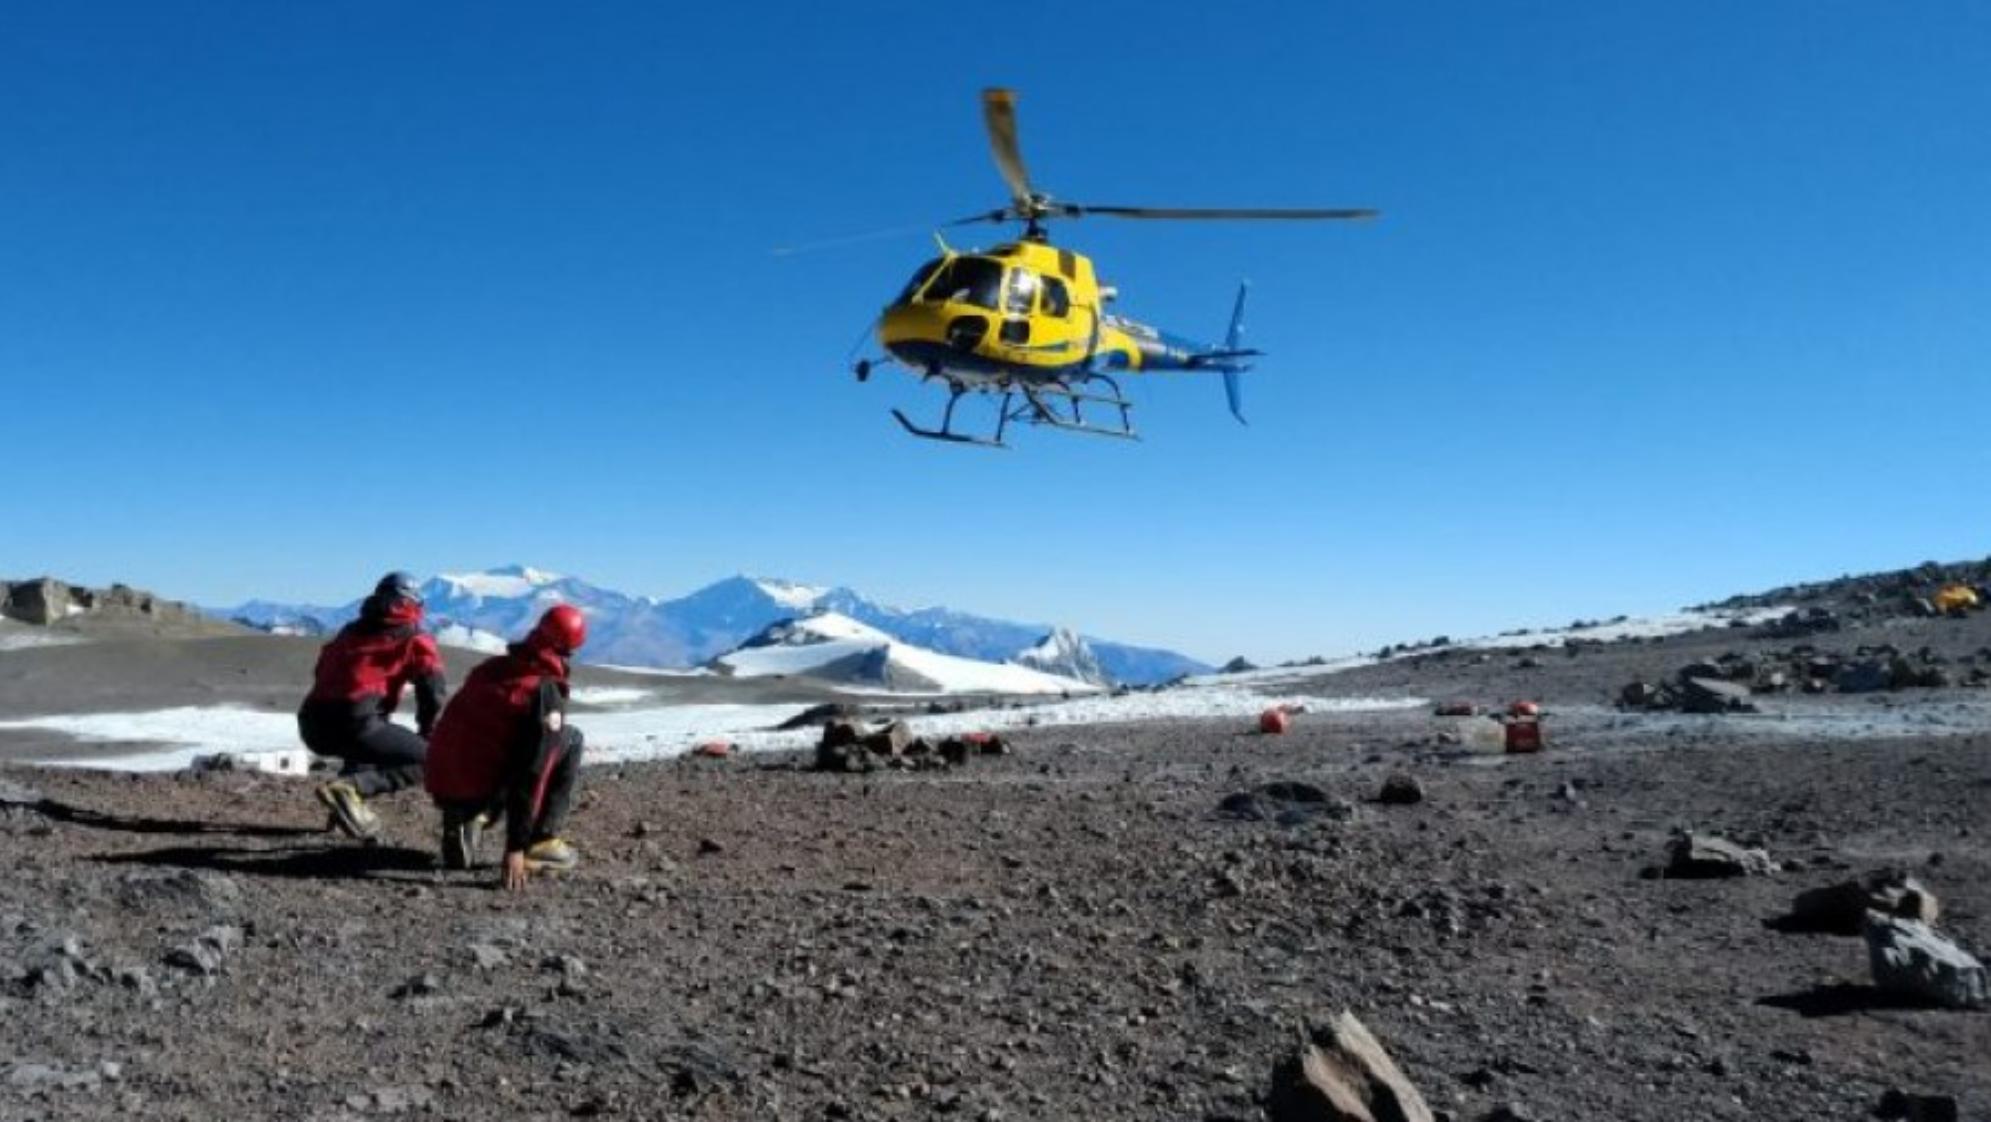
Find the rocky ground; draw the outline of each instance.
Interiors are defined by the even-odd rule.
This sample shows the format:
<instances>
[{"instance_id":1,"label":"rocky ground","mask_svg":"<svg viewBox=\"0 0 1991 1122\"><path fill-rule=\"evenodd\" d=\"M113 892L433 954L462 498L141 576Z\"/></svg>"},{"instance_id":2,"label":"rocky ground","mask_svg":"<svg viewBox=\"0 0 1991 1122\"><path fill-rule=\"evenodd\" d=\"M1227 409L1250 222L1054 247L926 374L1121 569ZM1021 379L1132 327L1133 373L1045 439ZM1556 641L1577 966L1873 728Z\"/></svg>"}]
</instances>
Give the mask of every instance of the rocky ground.
<instances>
[{"instance_id":1,"label":"rocky ground","mask_svg":"<svg viewBox=\"0 0 1991 1122\"><path fill-rule=\"evenodd\" d=\"M1761 715L1622 714L1609 707L1622 685L1708 659L1787 647L1791 640L1736 630L1602 648L1395 661L1305 685L1316 695L1401 694L1493 704L1534 696L1549 705L1549 753L1497 756L1493 721L1408 712L1299 715L1287 736L1253 736L1232 722L1167 722L1023 731L1010 754L951 771L818 775L801 759L753 756L592 769L573 832L587 865L515 897L493 891L491 871L447 875L432 868L433 813L411 795L383 804L391 843L363 850L321 832L322 814L299 781L230 773L142 777L10 768L0 826L0 1119L435 1117L785 1119L1259 1119L1271 1072L1306 1022L1353 1009L1445 1117L1571 1120L1868 1118L1889 1090L1955 1097L1963 1119L1991 1118L1991 1014L1901 1007L1872 987L1862 939L1773 930L1795 893L1879 868L1904 867L1942 900L1941 930L1982 955L1991 945L1991 691L1961 687L1763 697ZM1731 880L1648 879L1676 826L1707 830L1768 849L1781 871ZM1889 618L1813 642L1967 656L1991 642L1983 613L1962 620ZM1237 795L1277 781L1311 785L1327 800L1295 807ZM1414 778L1424 798L1403 806L1373 800L1394 773Z\"/></svg>"}]
</instances>

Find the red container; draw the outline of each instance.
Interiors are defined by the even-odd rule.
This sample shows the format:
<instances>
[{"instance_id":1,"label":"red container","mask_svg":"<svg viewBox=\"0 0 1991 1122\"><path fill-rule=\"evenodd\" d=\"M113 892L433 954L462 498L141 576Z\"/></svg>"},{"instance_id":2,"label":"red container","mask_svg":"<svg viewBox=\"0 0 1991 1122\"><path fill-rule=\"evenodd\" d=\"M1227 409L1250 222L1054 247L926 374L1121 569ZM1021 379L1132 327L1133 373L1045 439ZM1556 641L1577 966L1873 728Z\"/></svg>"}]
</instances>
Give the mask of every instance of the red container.
<instances>
[{"instance_id":1,"label":"red container","mask_svg":"<svg viewBox=\"0 0 1991 1122\"><path fill-rule=\"evenodd\" d=\"M1290 726L1290 716L1285 708L1276 706L1263 711L1259 719L1259 731L1264 734L1274 735L1286 733Z\"/></svg>"},{"instance_id":2,"label":"red container","mask_svg":"<svg viewBox=\"0 0 1991 1122\"><path fill-rule=\"evenodd\" d=\"M1505 725L1505 751L1512 754L1541 752L1544 747L1544 738L1541 724L1537 718L1510 718Z\"/></svg>"}]
</instances>

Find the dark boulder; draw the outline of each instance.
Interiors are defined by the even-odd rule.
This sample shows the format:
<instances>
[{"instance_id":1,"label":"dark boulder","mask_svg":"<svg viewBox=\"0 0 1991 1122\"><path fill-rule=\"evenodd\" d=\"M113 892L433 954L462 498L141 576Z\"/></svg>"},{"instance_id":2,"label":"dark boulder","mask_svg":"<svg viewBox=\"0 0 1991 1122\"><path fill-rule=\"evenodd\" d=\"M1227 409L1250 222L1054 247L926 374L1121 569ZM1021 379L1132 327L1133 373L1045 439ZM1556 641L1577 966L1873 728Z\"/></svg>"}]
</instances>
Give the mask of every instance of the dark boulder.
<instances>
[{"instance_id":1,"label":"dark boulder","mask_svg":"<svg viewBox=\"0 0 1991 1122\"><path fill-rule=\"evenodd\" d=\"M1684 711L1694 713L1727 713L1756 711L1756 707L1750 699L1751 693L1748 687L1730 681L1696 677L1683 679L1680 708Z\"/></svg>"},{"instance_id":2,"label":"dark boulder","mask_svg":"<svg viewBox=\"0 0 1991 1122\"><path fill-rule=\"evenodd\" d=\"M1376 801L1385 805L1412 805L1423 801L1425 793L1421 783L1413 776L1406 773L1398 772L1390 775L1386 778L1377 796Z\"/></svg>"}]
</instances>

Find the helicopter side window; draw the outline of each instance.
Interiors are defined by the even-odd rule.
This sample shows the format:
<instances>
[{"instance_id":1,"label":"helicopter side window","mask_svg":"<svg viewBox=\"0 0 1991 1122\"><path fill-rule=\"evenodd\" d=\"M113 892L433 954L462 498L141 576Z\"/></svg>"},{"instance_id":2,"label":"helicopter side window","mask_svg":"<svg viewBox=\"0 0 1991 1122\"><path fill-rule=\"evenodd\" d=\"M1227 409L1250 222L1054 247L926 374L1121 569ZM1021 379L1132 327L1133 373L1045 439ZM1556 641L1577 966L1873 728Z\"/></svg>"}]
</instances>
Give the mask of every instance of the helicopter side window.
<instances>
[{"instance_id":1,"label":"helicopter side window","mask_svg":"<svg viewBox=\"0 0 1991 1122\"><path fill-rule=\"evenodd\" d=\"M893 304L906 304L912 301L940 267L943 259L934 259L921 266L896 299Z\"/></svg>"},{"instance_id":2,"label":"helicopter side window","mask_svg":"<svg viewBox=\"0 0 1991 1122\"><path fill-rule=\"evenodd\" d=\"M1063 318L1067 316L1070 310L1069 292L1064 282L1055 277L1044 277L1041 304L1043 313L1048 316Z\"/></svg>"},{"instance_id":3,"label":"helicopter side window","mask_svg":"<svg viewBox=\"0 0 1991 1122\"><path fill-rule=\"evenodd\" d=\"M1027 315L1032 311L1040 280L1039 275L1033 270L1019 267L1011 270L1005 297L1005 311L1010 314Z\"/></svg>"},{"instance_id":4,"label":"helicopter side window","mask_svg":"<svg viewBox=\"0 0 1991 1122\"><path fill-rule=\"evenodd\" d=\"M1002 266L994 260L978 257L956 257L946 263L926 287L923 302L953 302L970 304L995 310L1002 284Z\"/></svg>"}]
</instances>

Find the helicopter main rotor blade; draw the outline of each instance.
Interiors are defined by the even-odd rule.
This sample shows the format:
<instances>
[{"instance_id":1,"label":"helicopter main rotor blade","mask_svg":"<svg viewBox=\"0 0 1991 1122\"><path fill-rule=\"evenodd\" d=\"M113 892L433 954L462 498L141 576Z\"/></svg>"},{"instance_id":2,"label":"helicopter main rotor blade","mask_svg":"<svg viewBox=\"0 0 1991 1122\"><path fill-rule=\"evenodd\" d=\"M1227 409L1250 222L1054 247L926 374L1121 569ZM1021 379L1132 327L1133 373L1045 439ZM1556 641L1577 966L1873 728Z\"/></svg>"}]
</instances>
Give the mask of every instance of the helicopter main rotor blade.
<instances>
[{"instance_id":1,"label":"helicopter main rotor blade","mask_svg":"<svg viewBox=\"0 0 1991 1122\"><path fill-rule=\"evenodd\" d=\"M949 221L941 224L943 228L959 227L980 223L1000 223L1019 220L1019 213L1011 208L1002 208L997 210L987 211Z\"/></svg>"},{"instance_id":2,"label":"helicopter main rotor blade","mask_svg":"<svg viewBox=\"0 0 1991 1122\"><path fill-rule=\"evenodd\" d=\"M1059 204L1062 216L1077 217L1097 215L1139 219L1186 220L1359 220L1377 217L1381 211L1368 208L1169 208Z\"/></svg>"},{"instance_id":3,"label":"helicopter main rotor blade","mask_svg":"<svg viewBox=\"0 0 1991 1122\"><path fill-rule=\"evenodd\" d=\"M1027 171L1020 155L1015 118L1015 95L1013 91L1001 88L984 89L982 96L984 119L996 164L1010 191L1015 204L1020 208L1027 207L1034 195Z\"/></svg>"}]
</instances>

